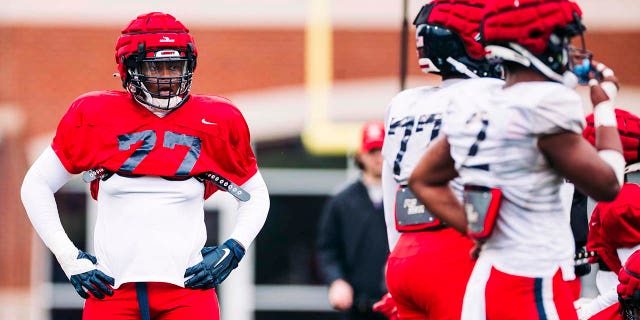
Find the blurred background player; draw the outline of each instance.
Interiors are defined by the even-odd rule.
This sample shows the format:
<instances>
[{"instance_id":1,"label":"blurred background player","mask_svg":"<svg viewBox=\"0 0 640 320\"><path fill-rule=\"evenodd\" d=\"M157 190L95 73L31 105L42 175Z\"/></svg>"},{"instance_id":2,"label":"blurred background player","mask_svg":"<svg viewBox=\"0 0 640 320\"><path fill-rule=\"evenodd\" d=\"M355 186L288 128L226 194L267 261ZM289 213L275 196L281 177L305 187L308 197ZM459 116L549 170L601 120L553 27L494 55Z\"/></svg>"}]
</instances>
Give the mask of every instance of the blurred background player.
<instances>
[{"instance_id":1,"label":"blurred background player","mask_svg":"<svg viewBox=\"0 0 640 320\"><path fill-rule=\"evenodd\" d=\"M624 160L612 104L617 92L617 85L612 71L600 64L592 75L603 81L590 80L597 134L596 149L580 136L584 127L583 109L580 98L573 89L578 81L569 60L569 42L572 37L582 34L581 12L577 4L570 1L514 0L498 0L488 3L480 30L489 58L501 61L506 72L505 85L484 95L474 83L485 79L470 80L460 85L458 93L443 122L443 137L432 144L416 167L410 179L411 188L432 213L459 231L468 234L482 247L467 286L461 319L578 319L573 304L574 296L567 281L574 279L574 244L567 211L563 207L559 190L564 176L580 190L598 201L611 201L616 197L623 180ZM460 202L448 185L458 175L464 186L464 201Z\"/></svg>"},{"instance_id":2,"label":"blurred background player","mask_svg":"<svg viewBox=\"0 0 640 320\"><path fill-rule=\"evenodd\" d=\"M635 251L640 248L640 201L640 165L638 155L640 144L640 118L630 112L620 109L615 109L616 117L626 163L625 174L625 181L618 196L614 201L597 203L590 218L587 250L598 254L589 261L593 263L598 263L598 270L596 276L596 283L599 295L592 299L582 299L577 303L579 319L605 319L606 314L617 318L617 307L612 310L605 310L618 302L618 294L616 290L621 269L628 257ZM582 134L591 144L595 143L596 137L596 131L594 125L594 115L592 114L586 118L587 126Z\"/></svg>"},{"instance_id":3,"label":"blurred background player","mask_svg":"<svg viewBox=\"0 0 640 320\"><path fill-rule=\"evenodd\" d=\"M403 91L393 98L388 107L385 119L387 134L382 152L384 157L383 180L385 215L391 253L389 257L386 276L388 289L397 306L398 318L403 319L460 319L464 291L474 263L469 254L473 244L471 240L431 215L407 188L407 181L413 169L429 144L440 132L443 116L452 96L456 94L456 85L471 77L498 77L500 69L487 63L482 45L473 38L478 34L485 0L467 0L463 1L437 0L423 6L413 23L416 27L416 44L420 67L424 72L439 74L443 81L438 87L424 86ZM486 86L499 86L504 82L496 80L482 83Z\"/></svg>"},{"instance_id":4,"label":"blurred background player","mask_svg":"<svg viewBox=\"0 0 640 320\"><path fill-rule=\"evenodd\" d=\"M250 146L249 130L241 113L229 100L215 96L189 94L198 55L193 38L186 27L169 14L154 12L139 16L123 29L116 45L116 60L124 91L98 91L88 93L76 99L60 122L53 142L35 162L25 176L22 188L22 199L34 228L55 256L79 295L86 299L83 319L175 319L220 318L215 289L238 264L244 253L264 224L269 206L268 193ZM79 249L70 241L59 220L54 193L75 175L84 171L98 205L94 242L95 257ZM225 184L218 186L201 175L212 172L235 184L228 192L238 195L238 185L251 195L239 202L237 223L228 240L219 246L203 248L206 240L206 227L204 221L204 200Z\"/></svg>"},{"instance_id":5,"label":"blurred background player","mask_svg":"<svg viewBox=\"0 0 640 320\"><path fill-rule=\"evenodd\" d=\"M344 311L344 319L386 319L382 314L372 311L372 306L386 291L384 283L384 266L389 252L386 239L381 181L382 159L381 150L384 138L384 124L380 121L373 121L365 124L362 129L362 142L354 160L361 171L361 176L329 199L324 208L320 220L317 243L320 268L329 287L328 297L330 303L335 309Z\"/></svg>"}]
</instances>

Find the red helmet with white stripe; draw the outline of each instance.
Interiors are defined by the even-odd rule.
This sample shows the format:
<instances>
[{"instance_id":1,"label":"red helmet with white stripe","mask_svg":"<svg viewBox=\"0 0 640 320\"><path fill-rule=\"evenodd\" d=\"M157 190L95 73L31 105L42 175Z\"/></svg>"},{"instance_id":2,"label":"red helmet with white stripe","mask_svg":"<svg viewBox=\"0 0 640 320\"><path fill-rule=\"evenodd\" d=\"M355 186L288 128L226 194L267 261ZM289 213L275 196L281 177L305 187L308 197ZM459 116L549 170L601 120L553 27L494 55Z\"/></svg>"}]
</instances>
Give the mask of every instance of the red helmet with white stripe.
<instances>
[{"instance_id":1,"label":"red helmet with white stripe","mask_svg":"<svg viewBox=\"0 0 640 320\"><path fill-rule=\"evenodd\" d=\"M188 99L192 78L196 65L197 52L194 40L189 31L181 22L171 15L159 12L152 12L139 16L123 29L116 45L116 52L115 57L123 87L129 91L138 102L159 109L167 110L177 108Z\"/></svg>"}]
</instances>

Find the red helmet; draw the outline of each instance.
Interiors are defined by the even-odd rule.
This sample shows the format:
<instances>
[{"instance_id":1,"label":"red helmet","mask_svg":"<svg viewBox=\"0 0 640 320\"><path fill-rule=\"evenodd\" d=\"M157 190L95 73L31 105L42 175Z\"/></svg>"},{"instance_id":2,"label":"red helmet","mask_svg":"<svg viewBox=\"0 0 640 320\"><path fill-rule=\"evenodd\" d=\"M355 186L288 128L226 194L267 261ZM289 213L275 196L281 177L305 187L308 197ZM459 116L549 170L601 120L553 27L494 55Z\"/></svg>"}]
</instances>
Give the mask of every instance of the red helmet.
<instances>
[{"instance_id":1,"label":"red helmet","mask_svg":"<svg viewBox=\"0 0 640 320\"><path fill-rule=\"evenodd\" d=\"M178 107L187 100L192 81L192 77L196 66L197 51L193 37L189 34L189 30L179 21L171 15L159 12L153 12L140 15L121 31L121 35L116 44L116 49L115 57L123 87L132 93L139 102L160 109L170 109ZM170 76L160 75L153 76L142 71L144 66L163 63L171 65L172 70L178 70L179 74L174 74ZM164 85L175 89L169 90L150 90L149 87L160 87Z\"/></svg>"},{"instance_id":2,"label":"red helmet","mask_svg":"<svg viewBox=\"0 0 640 320\"><path fill-rule=\"evenodd\" d=\"M570 60L569 55L569 42L572 37L582 34L585 28L581 21L582 12L575 2L567 0L494 0L487 5L481 29L481 39L485 44L490 57L517 63L535 69L554 81L567 83L578 79L567 79Z\"/></svg>"},{"instance_id":3,"label":"red helmet","mask_svg":"<svg viewBox=\"0 0 640 320\"><path fill-rule=\"evenodd\" d=\"M478 34L485 4L488 0L435 0L423 6L413 23L416 27L416 44L421 69L425 72L439 73L444 75L449 74L464 73L470 76L500 76L501 70L490 64L484 57L485 51L482 45L476 38Z\"/></svg>"},{"instance_id":4,"label":"red helmet","mask_svg":"<svg viewBox=\"0 0 640 320\"><path fill-rule=\"evenodd\" d=\"M640 118L637 116L627 111L615 108L615 112L618 125L618 129L623 148L623 154L628 166L629 165L640 161ZM593 113L586 117L586 126L583 132L583 136L593 145L595 145L595 141L596 129L594 123L594 116Z\"/></svg>"}]
</instances>

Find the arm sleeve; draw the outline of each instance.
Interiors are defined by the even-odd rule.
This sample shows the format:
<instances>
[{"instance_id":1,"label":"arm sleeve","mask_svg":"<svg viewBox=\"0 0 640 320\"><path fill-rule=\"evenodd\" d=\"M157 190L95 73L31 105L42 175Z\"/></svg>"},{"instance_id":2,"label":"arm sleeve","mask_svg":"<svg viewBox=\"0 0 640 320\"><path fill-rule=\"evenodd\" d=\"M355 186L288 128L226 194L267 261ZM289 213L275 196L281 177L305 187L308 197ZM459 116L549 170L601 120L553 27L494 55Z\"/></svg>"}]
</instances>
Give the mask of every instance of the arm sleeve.
<instances>
[{"instance_id":1,"label":"arm sleeve","mask_svg":"<svg viewBox=\"0 0 640 320\"><path fill-rule=\"evenodd\" d=\"M23 204L30 220L34 228L47 247L55 254L59 261L65 258L76 259L78 250L68 237L64 230L60 220L54 195L59 189L74 176L67 171L51 147L48 147L35 162L28 171L24 179L21 190L21 196Z\"/></svg>"},{"instance_id":2,"label":"arm sleeve","mask_svg":"<svg viewBox=\"0 0 640 320\"><path fill-rule=\"evenodd\" d=\"M341 240L341 226L338 219L339 210L335 198L330 200L325 206L321 215L319 226L317 242L318 254L318 261L321 273L326 283L330 284L334 281L341 278L345 279L341 261L344 256L344 252L340 246Z\"/></svg>"},{"instance_id":3,"label":"arm sleeve","mask_svg":"<svg viewBox=\"0 0 640 320\"><path fill-rule=\"evenodd\" d=\"M243 202L239 201L236 224L230 237L242 244L244 248L248 248L259 232L262 228L266 220L270 205L270 201L267 187L259 171L255 171L256 173L240 187L244 188L251 196L250 200Z\"/></svg>"}]
</instances>

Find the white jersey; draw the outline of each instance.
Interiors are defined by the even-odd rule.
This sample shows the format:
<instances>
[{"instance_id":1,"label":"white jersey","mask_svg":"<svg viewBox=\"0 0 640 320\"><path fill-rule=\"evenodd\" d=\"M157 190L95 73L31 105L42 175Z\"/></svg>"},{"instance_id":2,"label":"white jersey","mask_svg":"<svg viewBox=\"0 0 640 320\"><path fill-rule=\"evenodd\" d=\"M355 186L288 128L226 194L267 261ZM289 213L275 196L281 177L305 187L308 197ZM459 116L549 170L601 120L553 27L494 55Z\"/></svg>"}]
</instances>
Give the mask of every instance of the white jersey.
<instances>
[{"instance_id":1,"label":"white jersey","mask_svg":"<svg viewBox=\"0 0 640 320\"><path fill-rule=\"evenodd\" d=\"M383 174L383 184L385 215L389 240L390 250L394 247L399 235L395 227L395 199L396 191L400 185L406 185L409 177L432 140L440 134L443 116L456 92L456 86L464 81L464 79L447 79L438 87L427 86L410 89L401 92L392 99L387 109L385 117L385 125L386 133L382 153L384 159ZM481 84L503 84L501 80L492 79ZM454 182L452 186L458 195L462 194L460 186Z\"/></svg>"},{"instance_id":2,"label":"white jersey","mask_svg":"<svg viewBox=\"0 0 640 320\"><path fill-rule=\"evenodd\" d=\"M193 178L182 181L169 181L160 177L146 176L134 178L126 178L115 174L108 179L100 182L98 198L98 211L94 237L95 252L98 259L98 269L116 279L115 288L126 282L164 282L184 287L184 274L186 269L203 260L200 252L207 238L204 220L203 200L204 184Z\"/></svg>"},{"instance_id":3,"label":"white jersey","mask_svg":"<svg viewBox=\"0 0 640 320\"><path fill-rule=\"evenodd\" d=\"M473 83L486 81L478 78L461 85L452 105L445 115L443 129L451 148L451 153L462 184L477 185L500 188L503 193L503 199L494 231L482 249L481 255L485 255L499 269L510 274L531 277L552 276L561 267L566 281L573 278L574 243L568 216L561 200L560 188L563 180L551 167L536 145L540 136L569 131L580 135L585 124L581 100L576 93L560 84L551 82L534 82L520 83L508 88L496 87L488 90Z\"/></svg>"}]
</instances>

